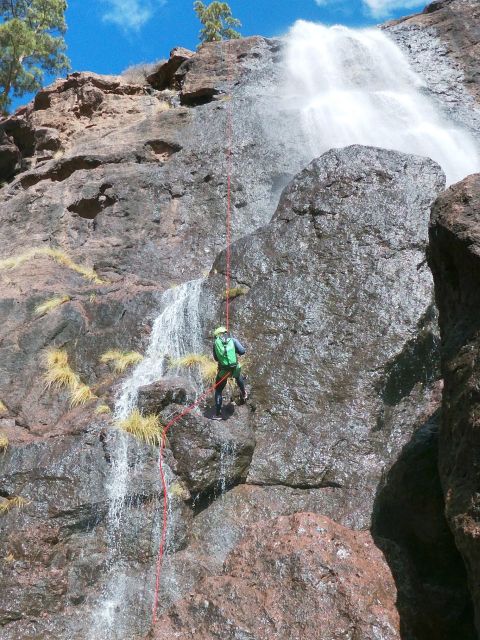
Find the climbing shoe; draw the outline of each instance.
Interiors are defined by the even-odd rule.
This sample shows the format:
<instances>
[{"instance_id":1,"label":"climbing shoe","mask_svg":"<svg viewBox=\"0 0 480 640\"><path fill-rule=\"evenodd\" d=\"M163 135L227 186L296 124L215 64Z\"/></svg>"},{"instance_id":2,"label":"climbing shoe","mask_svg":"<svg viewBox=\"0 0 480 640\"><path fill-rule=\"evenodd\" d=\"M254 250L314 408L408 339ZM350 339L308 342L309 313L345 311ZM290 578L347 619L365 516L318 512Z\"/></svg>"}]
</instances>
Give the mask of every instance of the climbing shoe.
<instances>
[{"instance_id":1,"label":"climbing shoe","mask_svg":"<svg viewBox=\"0 0 480 640\"><path fill-rule=\"evenodd\" d=\"M223 420L223 418L221 414L216 414L210 419L219 421Z\"/></svg>"}]
</instances>

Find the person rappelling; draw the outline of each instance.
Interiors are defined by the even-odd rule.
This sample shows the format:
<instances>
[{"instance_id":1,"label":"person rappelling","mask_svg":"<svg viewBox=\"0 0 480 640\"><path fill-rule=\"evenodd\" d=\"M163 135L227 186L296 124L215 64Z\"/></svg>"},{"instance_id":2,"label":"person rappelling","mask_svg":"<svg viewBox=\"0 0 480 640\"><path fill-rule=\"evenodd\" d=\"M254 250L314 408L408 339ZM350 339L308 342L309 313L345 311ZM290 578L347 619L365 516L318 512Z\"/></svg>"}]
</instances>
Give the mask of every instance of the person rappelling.
<instances>
[{"instance_id":1,"label":"person rappelling","mask_svg":"<svg viewBox=\"0 0 480 640\"><path fill-rule=\"evenodd\" d=\"M215 414L212 419L218 420L222 420L222 406L223 398L222 393L230 377L234 378L241 392L241 398L244 403L248 397L245 385L245 381L241 372L241 365L238 360L238 356L243 356L247 351L240 342L235 338L231 336L226 327L220 326L214 332L213 355L218 365L218 369L215 384L215 404Z\"/></svg>"}]
</instances>

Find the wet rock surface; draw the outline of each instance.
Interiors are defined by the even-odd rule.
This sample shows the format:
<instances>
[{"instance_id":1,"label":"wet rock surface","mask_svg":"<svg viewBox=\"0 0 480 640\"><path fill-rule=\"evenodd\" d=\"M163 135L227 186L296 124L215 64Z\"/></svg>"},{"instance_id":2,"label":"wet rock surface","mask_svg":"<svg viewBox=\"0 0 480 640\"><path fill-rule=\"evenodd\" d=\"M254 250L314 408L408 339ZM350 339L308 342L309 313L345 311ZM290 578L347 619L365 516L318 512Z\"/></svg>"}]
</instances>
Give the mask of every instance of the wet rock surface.
<instances>
[{"instance_id":1,"label":"wet rock surface","mask_svg":"<svg viewBox=\"0 0 480 640\"><path fill-rule=\"evenodd\" d=\"M445 177L433 161L378 149L352 147L327 153L300 173L284 192L272 223L235 244L232 249L233 281L247 287L249 292L232 302L232 316L248 346L252 365L252 403L256 409L253 420L256 445L247 481L254 484L337 489L327 493L323 512L338 518L339 512L350 513L348 524L360 528L368 527L375 489L382 474L396 458L429 401L430 385L437 375L437 346L431 276L424 262L430 205L443 187ZM207 284L203 316L208 319L222 288L222 276L212 274ZM224 272L224 254L214 264L214 271Z\"/></svg>"},{"instance_id":2,"label":"wet rock surface","mask_svg":"<svg viewBox=\"0 0 480 640\"><path fill-rule=\"evenodd\" d=\"M478 361L479 346L480 272L479 256L480 252L480 176L474 175L455 185L442 194L433 207L430 234L430 262L435 281L435 288L442 339L442 373L444 377L443 413L439 444L439 461L440 475L445 498L446 515L457 546L464 559L475 609L477 631L480 627L479 594L478 590L480 551L478 540L479 520L477 504L479 488L477 464L479 454L478 423L479 400L478 395L479 376Z\"/></svg>"},{"instance_id":3,"label":"wet rock surface","mask_svg":"<svg viewBox=\"0 0 480 640\"><path fill-rule=\"evenodd\" d=\"M140 388L138 394L138 407L143 414L158 414L164 409L170 405L175 404L189 404L195 401L195 390L191 382L187 378L175 377L170 378L166 378L146 386Z\"/></svg>"},{"instance_id":4,"label":"wet rock surface","mask_svg":"<svg viewBox=\"0 0 480 640\"><path fill-rule=\"evenodd\" d=\"M220 639L224 640L237 638L290 640L297 639L331 640L354 636L373 640L380 637L387 639L399 638L398 617L394 604L396 592L389 570L382 566L381 554L374 545L368 533L350 531L319 515L299 514L253 525L227 558L222 575L208 578L186 599L177 603L169 614L160 619L151 638L158 640L177 638Z\"/></svg>"},{"instance_id":5,"label":"wet rock surface","mask_svg":"<svg viewBox=\"0 0 480 640\"><path fill-rule=\"evenodd\" d=\"M389 151L356 147L330 152L301 171L311 160L306 149L298 149L296 115L284 110L280 94L282 43L258 37L204 46L196 53L175 50L150 85L131 85L122 78L76 73L41 91L32 103L0 123L0 197L0 243L7 259L36 247L57 247L82 267L95 268L97 278L42 254L0 273L0 432L10 445L0 452L0 511L0 565L0 637L4 640L125 640L149 633L163 502L157 450L119 432L110 415L96 413L97 406L113 408L125 378L99 359L109 349L145 351L164 290L209 272L201 312L205 339L223 315L225 244L226 149L225 138L229 104L233 104L232 198L234 282L245 291L232 301L232 327L248 348L250 399L245 407L224 403L224 422L211 422L211 400L170 430L164 459L169 487L169 529L161 585L159 637L279 638L399 638L399 623L407 640L445 640L458 629L469 640L471 632L464 578L441 513L441 496L434 470L436 439L430 427L438 405L438 340L431 277L424 261L429 207L443 187L443 174L434 162ZM475 54L475 26L465 30L473 44L449 49L444 42L461 27L458 20L437 33L447 6L469 7L458 0L433 7L421 18L388 27L426 76L429 88L463 124L476 128L476 117L460 66ZM442 480L449 502L448 519L463 557L476 563L475 513L466 507L476 483L464 484L447 451L463 427L441 434ZM72 368L98 398L85 406L72 407L68 392L45 387L44 351L52 346L66 349ZM140 389L139 405L144 414L160 411L163 425L192 401L196 391L184 380L172 379ZM469 210L458 236L474 247L477 236L466 228L475 215L476 190L451 194L444 208ZM473 285L460 301L453 283L444 296L478 315ZM470 320L455 324L449 358L470 331ZM373 546L368 530L374 506L377 515L375 535L387 559ZM470 365L463 362L445 377L448 390ZM69 296L51 311L38 311L38 306L56 296ZM397 581L400 624L395 608L395 589L387 560ZM474 467L474 436L465 460ZM465 416L471 395L457 400Z\"/></svg>"},{"instance_id":6,"label":"wet rock surface","mask_svg":"<svg viewBox=\"0 0 480 640\"><path fill-rule=\"evenodd\" d=\"M434 99L443 114L450 120L466 128L478 139L480 116L478 105L480 98L480 6L476 0L454 0L434 2L427 6L423 13L387 23L384 28L402 49L426 85L426 89Z\"/></svg>"},{"instance_id":7,"label":"wet rock surface","mask_svg":"<svg viewBox=\"0 0 480 640\"><path fill-rule=\"evenodd\" d=\"M120 621L107 636L147 632L150 623L152 570L158 545L161 494L156 450L137 456L135 441L129 437L127 501L121 510L122 538L112 542L112 482L122 443L114 438L111 450L112 420L95 414L96 405L113 406L123 378L99 358L110 349L145 351L163 290L203 274L224 244L224 234L216 232L224 224L226 101L219 99L194 107L179 106L182 83L213 83L219 96L232 93L236 147L232 202L236 212L233 234L237 237L271 218L281 189L302 164L301 155L285 146L294 135L274 104L275 82L281 73L276 44L259 38L243 43L232 62L233 79L206 78L215 47L204 46L191 73L188 67L167 91L127 83L124 79L87 73L73 74L38 93L34 102L0 123L7 184L0 189L2 259L18 256L38 247L59 249L80 268L95 268L96 280L50 256L36 255L0 272L0 356L0 398L5 406L0 415L0 431L9 441L8 453L0 458L0 495L3 501L20 495L29 505L1 516L2 540L0 579L2 586L1 636L7 640L26 638L86 638L86 625L98 640L106 633L108 590L122 581L111 576L111 547L121 550L116 562L126 588ZM175 482L178 495L171 500L176 526L172 551L186 545L185 533L192 516L189 491L181 475L199 492L218 492L217 473L229 487L246 477L253 447L252 433L237 422L232 435L220 427L203 442L200 426L211 425L201 417L197 426L198 446L206 446L212 456L205 466L185 467ZM66 349L71 368L98 398L86 407L71 408L68 391L46 387L44 353L50 347ZM143 411L191 400L191 387L182 392L143 394ZM167 452L165 464L173 469L192 459L188 443L172 433L180 461ZM24 526L29 541L25 558L17 551L18 528ZM74 531L50 543L50 527L67 527L67 521ZM230 468L221 451L239 446L238 462ZM39 312L36 307L58 296L66 299L51 310ZM70 501L59 514L56 504L65 491Z\"/></svg>"}]
</instances>

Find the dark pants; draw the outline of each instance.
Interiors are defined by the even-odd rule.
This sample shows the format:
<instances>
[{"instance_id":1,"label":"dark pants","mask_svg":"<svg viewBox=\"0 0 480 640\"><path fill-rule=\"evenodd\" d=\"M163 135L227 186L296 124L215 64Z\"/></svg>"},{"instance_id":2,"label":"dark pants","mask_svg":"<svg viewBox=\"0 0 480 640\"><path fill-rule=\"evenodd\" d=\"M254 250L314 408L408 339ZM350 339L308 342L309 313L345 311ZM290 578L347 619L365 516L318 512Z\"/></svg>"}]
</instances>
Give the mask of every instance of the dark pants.
<instances>
[{"instance_id":1,"label":"dark pants","mask_svg":"<svg viewBox=\"0 0 480 640\"><path fill-rule=\"evenodd\" d=\"M225 378L218 386L215 390L215 401L216 411L217 415L221 413L222 401L223 400L222 395L224 389L227 383L229 378ZM245 382L243 377L241 374L241 369L239 365L234 370L230 372L232 374L228 377L234 377L243 397L245 394ZM226 376L229 371L223 369L219 369L215 382L216 384Z\"/></svg>"}]
</instances>

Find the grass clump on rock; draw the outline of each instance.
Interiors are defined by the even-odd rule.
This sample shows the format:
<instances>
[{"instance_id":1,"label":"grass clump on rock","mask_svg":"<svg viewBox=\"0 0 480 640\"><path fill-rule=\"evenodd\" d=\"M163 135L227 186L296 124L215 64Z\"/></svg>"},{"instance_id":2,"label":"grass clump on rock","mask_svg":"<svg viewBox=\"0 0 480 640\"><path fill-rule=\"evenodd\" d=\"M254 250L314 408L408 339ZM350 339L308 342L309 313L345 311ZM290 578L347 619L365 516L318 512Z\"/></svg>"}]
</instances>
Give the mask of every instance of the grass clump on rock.
<instances>
[{"instance_id":1,"label":"grass clump on rock","mask_svg":"<svg viewBox=\"0 0 480 640\"><path fill-rule=\"evenodd\" d=\"M143 355L134 351L126 352L128 351L113 350L109 350L101 356L100 361L107 364L112 363L115 373L122 373L129 367L140 363L143 359Z\"/></svg>"},{"instance_id":2,"label":"grass clump on rock","mask_svg":"<svg viewBox=\"0 0 480 640\"><path fill-rule=\"evenodd\" d=\"M136 408L128 417L117 422L118 428L140 440L152 445L159 445L162 439L163 431L160 422L159 416L155 414L151 414L144 416Z\"/></svg>"},{"instance_id":3,"label":"grass clump on rock","mask_svg":"<svg viewBox=\"0 0 480 640\"><path fill-rule=\"evenodd\" d=\"M86 279L97 284L104 284L104 282L92 268L82 265L76 263L62 250L49 247L37 247L29 250L20 255L11 257L0 261L0 270L11 270L31 261L38 257L48 257L52 259L58 264L66 267L76 272Z\"/></svg>"},{"instance_id":4,"label":"grass clump on rock","mask_svg":"<svg viewBox=\"0 0 480 640\"><path fill-rule=\"evenodd\" d=\"M148 85L147 77L157 71L159 67L166 63L166 59L162 59L151 63L142 62L128 67L121 72L121 76L125 82L131 84Z\"/></svg>"},{"instance_id":5,"label":"grass clump on rock","mask_svg":"<svg viewBox=\"0 0 480 640\"><path fill-rule=\"evenodd\" d=\"M60 296L51 298L40 304L35 307L35 315L42 315L48 313L53 310L65 303L71 300L70 296L66 295L64 296Z\"/></svg>"},{"instance_id":6,"label":"grass clump on rock","mask_svg":"<svg viewBox=\"0 0 480 640\"><path fill-rule=\"evenodd\" d=\"M110 414L111 412L111 408L106 404L101 404L96 407L95 412L96 415L103 415Z\"/></svg>"},{"instance_id":7,"label":"grass clump on rock","mask_svg":"<svg viewBox=\"0 0 480 640\"><path fill-rule=\"evenodd\" d=\"M93 400L97 399L97 398L89 386L83 383L79 382L75 387L71 389L70 398L71 407L82 406Z\"/></svg>"},{"instance_id":8,"label":"grass clump on rock","mask_svg":"<svg viewBox=\"0 0 480 640\"><path fill-rule=\"evenodd\" d=\"M6 499L0 502L0 516L8 512L14 508L21 509L29 503L26 499L19 496L14 496L14 497Z\"/></svg>"},{"instance_id":9,"label":"grass clump on rock","mask_svg":"<svg viewBox=\"0 0 480 640\"><path fill-rule=\"evenodd\" d=\"M83 405L97 398L89 386L83 383L77 373L73 371L68 361L68 355L64 349L51 348L45 353L44 362L46 369L45 379L47 388L54 387L61 389L67 389L70 394L70 402L72 407Z\"/></svg>"},{"instance_id":10,"label":"grass clump on rock","mask_svg":"<svg viewBox=\"0 0 480 640\"><path fill-rule=\"evenodd\" d=\"M198 367L202 380L208 384L213 384L216 377L218 366L216 362L211 358L202 354L190 353L180 358L172 360L170 364L171 368L176 367L190 369L194 367Z\"/></svg>"},{"instance_id":11,"label":"grass clump on rock","mask_svg":"<svg viewBox=\"0 0 480 640\"><path fill-rule=\"evenodd\" d=\"M9 441L8 437L5 433L1 432L0 433L0 452L5 452L7 449L9 445Z\"/></svg>"},{"instance_id":12,"label":"grass clump on rock","mask_svg":"<svg viewBox=\"0 0 480 640\"><path fill-rule=\"evenodd\" d=\"M4 402L0 400L0 414L4 414L8 412L8 408L7 407L4 403Z\"/></svg>"}]
</instances>

